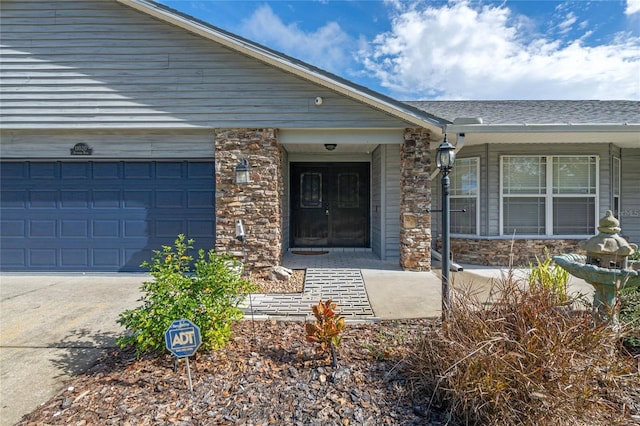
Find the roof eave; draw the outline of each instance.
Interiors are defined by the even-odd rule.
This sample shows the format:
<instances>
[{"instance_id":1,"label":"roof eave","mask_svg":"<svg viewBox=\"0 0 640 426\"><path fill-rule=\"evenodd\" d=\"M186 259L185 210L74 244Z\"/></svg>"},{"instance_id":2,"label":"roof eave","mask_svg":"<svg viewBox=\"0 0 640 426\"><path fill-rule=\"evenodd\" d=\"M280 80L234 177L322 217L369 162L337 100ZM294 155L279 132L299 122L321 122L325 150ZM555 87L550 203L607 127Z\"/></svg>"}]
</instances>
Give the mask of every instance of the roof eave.
<instances>
[{"instance_id":1,"label":"roof eave","mask_svg":"<svg viewBox=\"0 0 640 426\"><path fill-rule=\"evenodd\" d=\"M409 123L416 126L426 128L437 134L441 134L444 128L449 122L431 115L416 108L395 101L382 95L379 96L327 76L310 69L302 62L292 62L277 53L257 44L225 32L219 31L212 27L179 14L173 13L164 6L145 0L116 0L118 2L158 19L171 24L208 39L253 58L329 89L380 110Z\"/></svg>"},{"instance_id":2,"label":"roof eave","mask_svg":"<svg viewBox=\"0 0 640 426\"><path fill-rule=\"evenodd\" d=\"M610 132L640 132L640 124L629 124L625 123L623 124L498 124L494 125L488 124L472 124L468 125L462 124L453 124L446 127L446 133L557 133Z\"/></svg>"}]
</instances>

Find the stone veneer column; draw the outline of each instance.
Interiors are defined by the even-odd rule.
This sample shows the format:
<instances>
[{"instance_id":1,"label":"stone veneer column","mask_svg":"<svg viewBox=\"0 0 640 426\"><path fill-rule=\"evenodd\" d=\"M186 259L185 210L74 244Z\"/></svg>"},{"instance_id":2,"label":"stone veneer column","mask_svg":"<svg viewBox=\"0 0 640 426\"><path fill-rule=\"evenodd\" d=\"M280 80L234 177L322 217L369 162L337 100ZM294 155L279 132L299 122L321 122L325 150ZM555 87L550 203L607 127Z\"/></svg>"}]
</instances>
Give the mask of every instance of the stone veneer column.
<instances>
[{"instance_id":1,"label":"stone veneer column","mask_svg":"<svg viewBox=\"0 0 640 426\"><path fill-rule=\"evenodd\" d=\"M429 149L429 132L424 129L406 129L404 135L404 142L401 147L400 216L400 264L403 269L414 271L431 271L431 216L427 211L431 205L431 183L429 178L431 167L431 159Z\"/></svg>"},{"instance_id":2,"label":"stone veneer column","mask_svg":"<svg viewBox=\"0 0 640 426\"><path fill-rule=\"evenodd\" d=\"M243 260L243 246L235 237L236 220L242 219L245 228L246 238L247 262L245 267L252 272L261 271L281 263L282 237L281 219L282 215L282 190L283 186L282 167L282 151L278 142L276 129L215 129L216 189L216 252L229 252ZM247 159L250 167L251 183L239 185L235 183L235 168L241 159Z\"/></svg>"}]
</instances>

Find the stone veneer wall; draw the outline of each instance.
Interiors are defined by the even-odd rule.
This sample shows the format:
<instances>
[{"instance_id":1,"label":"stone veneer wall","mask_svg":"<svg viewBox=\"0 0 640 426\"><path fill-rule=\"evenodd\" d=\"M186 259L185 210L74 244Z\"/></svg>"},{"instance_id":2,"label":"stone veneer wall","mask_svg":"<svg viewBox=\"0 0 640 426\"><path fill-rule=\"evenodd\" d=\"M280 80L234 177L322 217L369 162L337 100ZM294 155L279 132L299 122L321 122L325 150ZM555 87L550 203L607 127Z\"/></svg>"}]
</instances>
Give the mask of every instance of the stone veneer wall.
<instances>
[{"instance_id":1,"label":"stone veneer wall","mask_svg":"<svg viewBox=\"0 0 640 426\"><path fill-rule=\"evenodd\" d=\"M281 264L282 236L281 224L282 212L283 180L282 171L283 153L278 141L276 129L215 129L216 184L216 252L229 252L243 260L243 244L235 238L236 221L241 218L245 227L247 260L245 268L249 271L262 271L267 268ZM251 183L242 185L235 184L235 168L241 159L247 159L250 167Z\"/></svg>"},{"instance_id":2,"label":"stone veneer wall","mask_svg":"<svg viewBox=\"0 0 640 426\"><path fill-rule=\"evenodd\" d=\"M427 212L431 205L431 182L429 178L431 167L429 132L424 129L406 129L404 135L404 142L401 147L400 216L400 265L404 270L421 271L429 271L431 267L431 215Z\"/></svg>"},{"instance_id":3,"label":"stone veneer wall","mask_svg":"<svg viewBox=\"0 0 640 426\"><path fill-rule=\"evenodd\" d=\"M508 266L510 262L510 254L513 250L513 266L528 266L530 262L537 265L536 256L542 260L548 255L556 255L569 253L584 254L578 247L579 239L518 239L514 240L508 239L485 239L451 238L451 251L453 260L458 263L493 266ZM440 238L436 244L438 250L442 246Z\"/></svg>"}]
</instances>

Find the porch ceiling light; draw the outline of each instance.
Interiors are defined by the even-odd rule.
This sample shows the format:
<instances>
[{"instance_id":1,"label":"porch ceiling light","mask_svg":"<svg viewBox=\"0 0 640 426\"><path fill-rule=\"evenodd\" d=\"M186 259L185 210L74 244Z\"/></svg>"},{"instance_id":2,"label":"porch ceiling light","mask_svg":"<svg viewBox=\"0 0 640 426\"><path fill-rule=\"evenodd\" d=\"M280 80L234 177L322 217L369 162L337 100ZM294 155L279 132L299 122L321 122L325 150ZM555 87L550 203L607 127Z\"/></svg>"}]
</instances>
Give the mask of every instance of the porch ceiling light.
<instances>
[{"instance_id":1,"label":"porch ceiling light","mask_svg":"<svg viewBox=\"0 0 640 426\"><path fill-rule=\"evenodd\" d=\"M251 168L248 164L248 159L242 159L235 168L235 184L246 184L250 183L250 172Z\"/></svg>"},{"instance_id":2,"label":"porch ceiling light","mask_svg":"<svg viewBox=\"0 0 640 426\"><path fill-rule=\"evenodd\" d=\"M329 151L332 151L336 149L337 145L338 144L329 143L328 144L324 144L325 149Z\"/></svg>"}]
</instances>

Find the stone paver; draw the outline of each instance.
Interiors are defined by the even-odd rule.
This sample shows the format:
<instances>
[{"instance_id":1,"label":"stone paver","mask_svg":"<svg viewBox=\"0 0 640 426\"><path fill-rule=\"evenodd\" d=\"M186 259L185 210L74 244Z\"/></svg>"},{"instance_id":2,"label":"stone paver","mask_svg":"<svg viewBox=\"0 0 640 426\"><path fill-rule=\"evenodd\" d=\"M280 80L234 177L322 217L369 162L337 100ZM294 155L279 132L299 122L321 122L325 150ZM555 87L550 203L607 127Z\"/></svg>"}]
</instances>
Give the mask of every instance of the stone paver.
<instances>
[{"instance_id":1,"label":"stone paver","mask_svg":"<svg viewBox=\"0 0 640 426\"><path fill-rule=\"evenodd\" d=\"M369 252L343 252L339 251L320 255L296 255L288 253L282 261L285 266L292 269L306 269L303 293L277 294L254 294L247 298L241 307L246 317L273 318L306 319L312 316L311 305L317 304L321 299L325 301L330 298L337 303L339 312L349 320L376 320L368 298L363 278L360 269L374 263L380 268L381 262L376 256ZM389 269L394 267L390 264Z\"/></svg>"}]
</instances>

